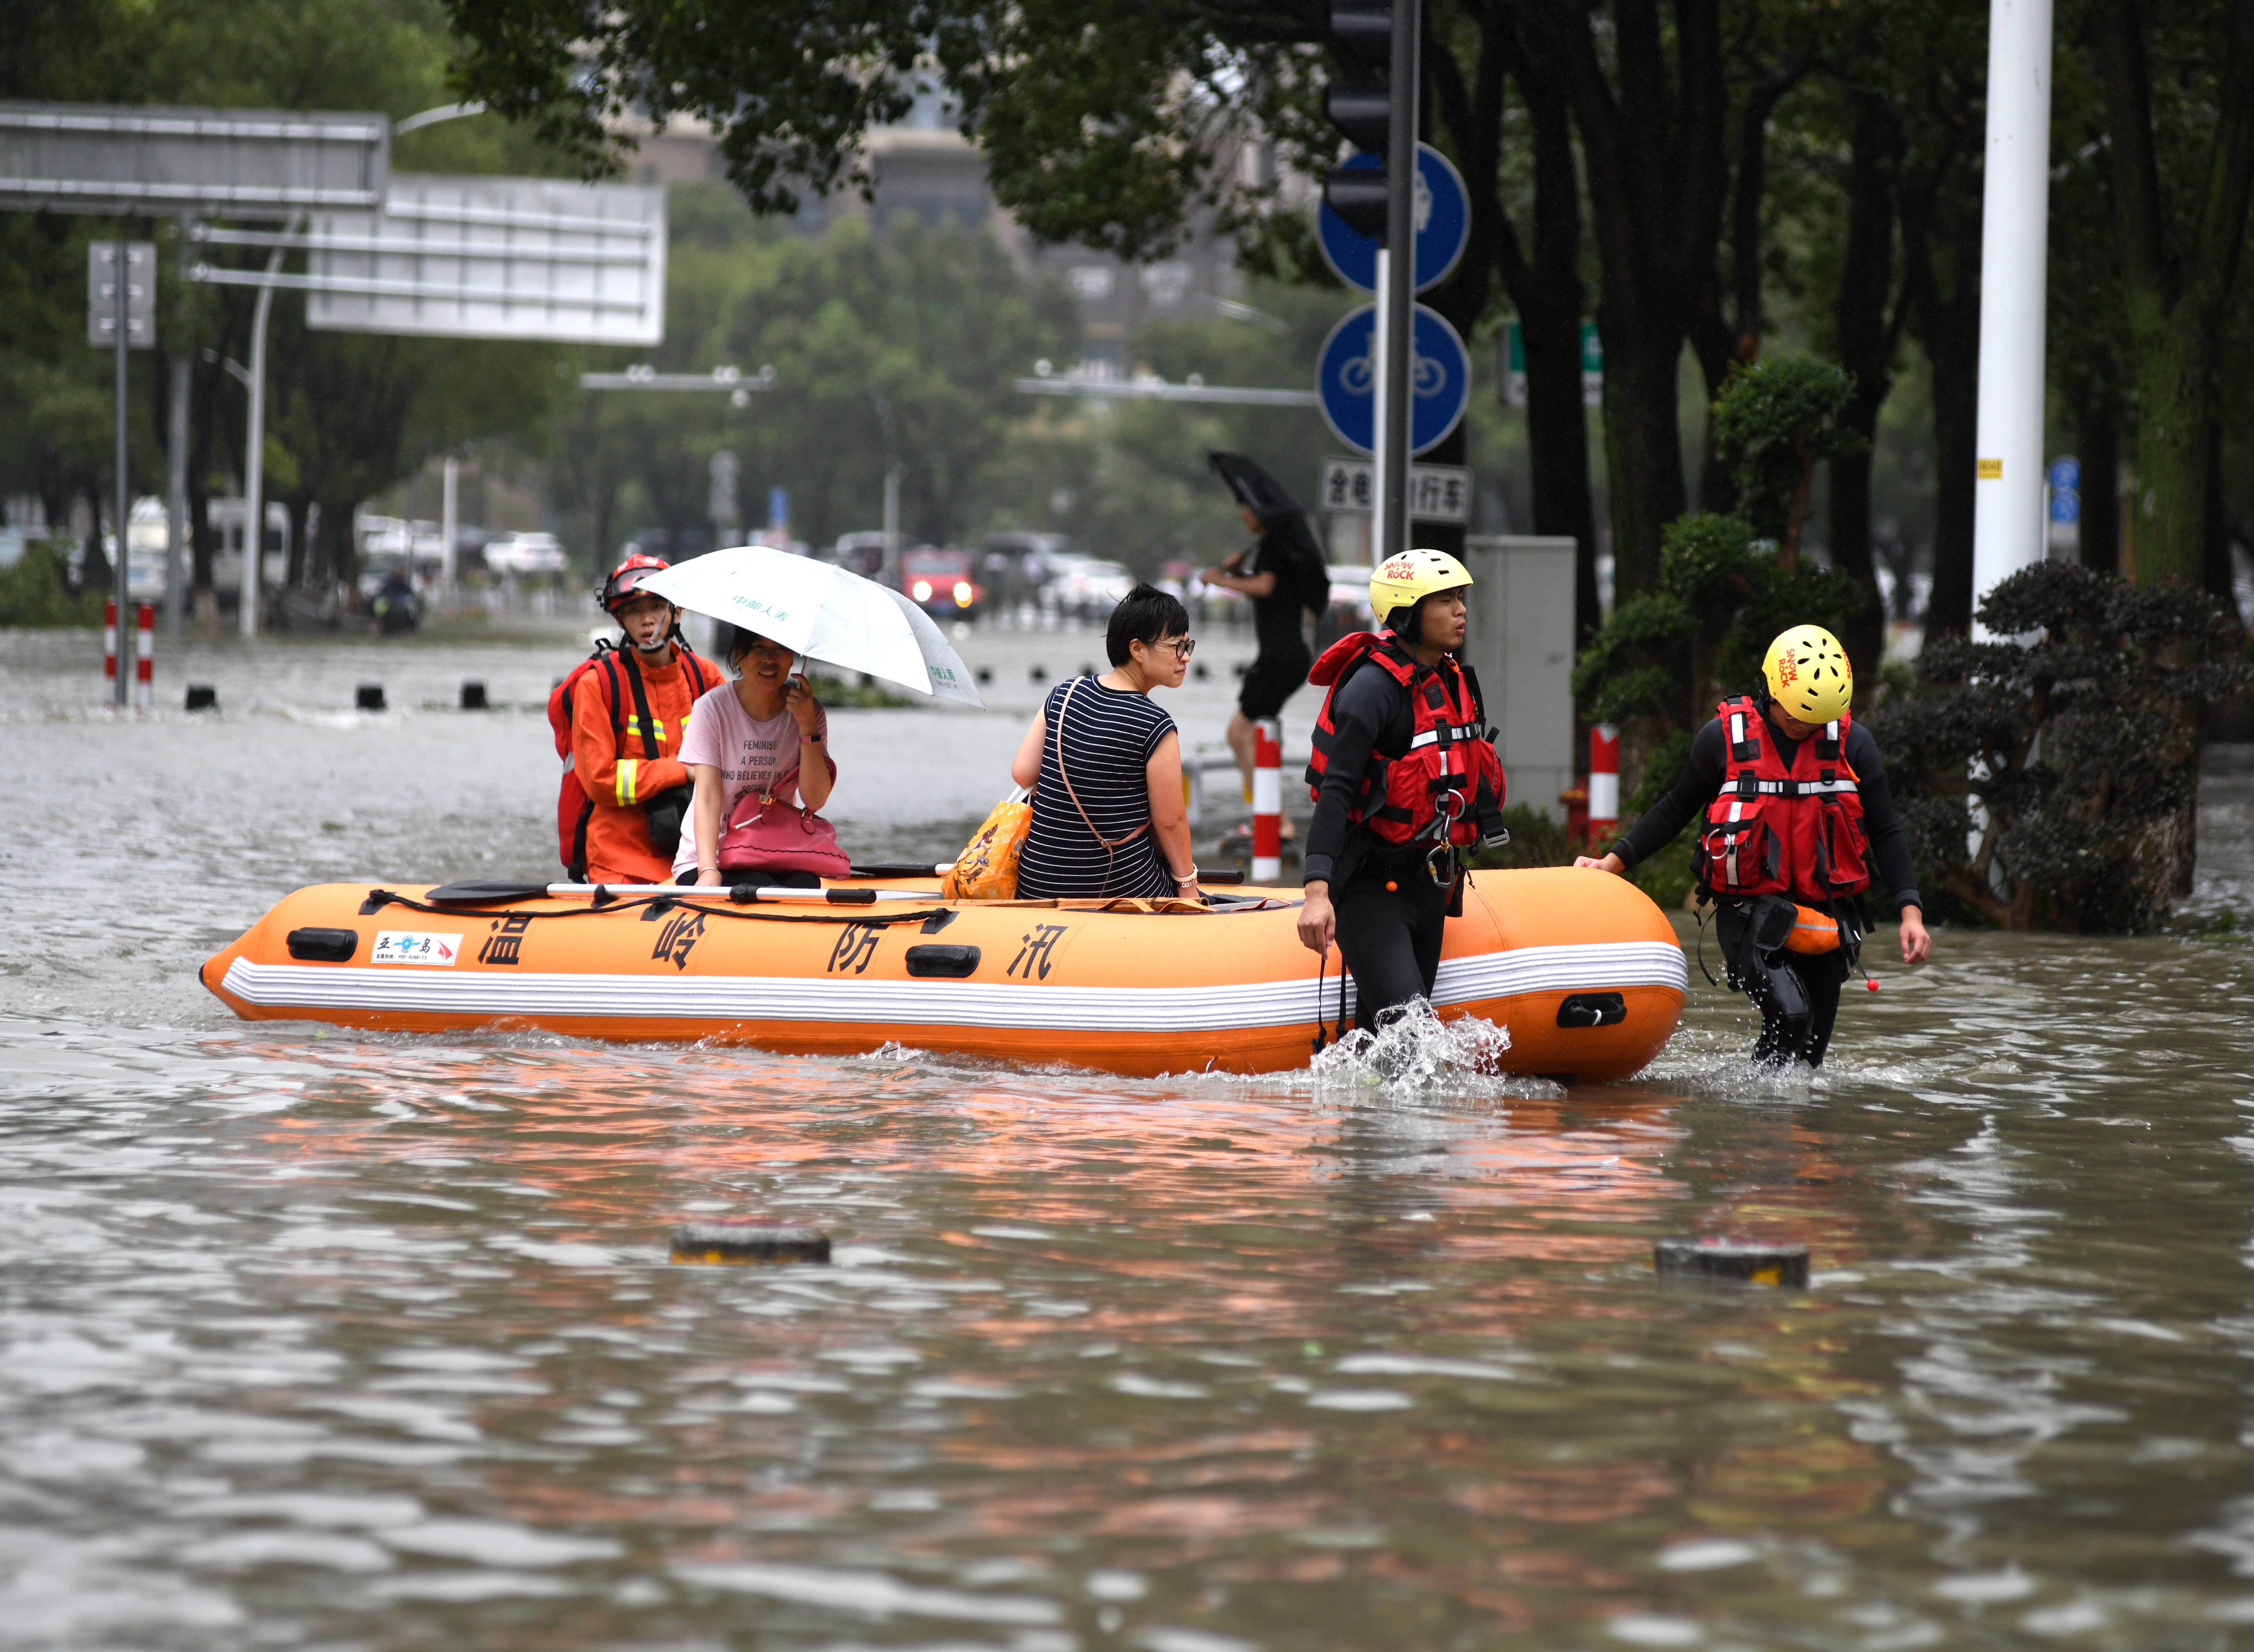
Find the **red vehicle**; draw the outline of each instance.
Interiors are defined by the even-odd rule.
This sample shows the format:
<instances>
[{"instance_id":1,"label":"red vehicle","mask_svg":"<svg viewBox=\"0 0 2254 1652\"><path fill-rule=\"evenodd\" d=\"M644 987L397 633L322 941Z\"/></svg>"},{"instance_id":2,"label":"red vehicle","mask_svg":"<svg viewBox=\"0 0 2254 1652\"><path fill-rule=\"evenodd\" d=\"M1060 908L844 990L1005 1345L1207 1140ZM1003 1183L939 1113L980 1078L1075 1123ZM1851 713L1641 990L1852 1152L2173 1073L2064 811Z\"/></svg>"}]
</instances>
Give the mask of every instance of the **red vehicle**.
<instances>
[{"instance_id":1,"label":"red vehicle","mask_svg":"<svg viewBox=\"0 0 2254 1652\"><path fill-rule=\"evenodd\" d=\"M934 618L975 618L984 600L984 589L976 581L973 555L968 551L948 549L922 548L904 552L900 562L900 587L906 596Z\"/></svg>"}]
</instances>

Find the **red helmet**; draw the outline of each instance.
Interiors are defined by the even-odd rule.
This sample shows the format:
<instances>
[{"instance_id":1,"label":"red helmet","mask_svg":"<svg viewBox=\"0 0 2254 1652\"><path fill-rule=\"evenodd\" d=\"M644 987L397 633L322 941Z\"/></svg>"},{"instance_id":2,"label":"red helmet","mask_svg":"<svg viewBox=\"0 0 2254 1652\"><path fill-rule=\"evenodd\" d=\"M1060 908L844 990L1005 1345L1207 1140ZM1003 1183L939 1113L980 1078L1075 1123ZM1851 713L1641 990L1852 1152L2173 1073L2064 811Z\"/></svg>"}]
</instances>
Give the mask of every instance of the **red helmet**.
<instances>
[{"instance_id":1,"label":"red helmet","mask_svg":"<svg viewBox=\"0 0 2254 1652\"><path fill-rule=\"evenodd\" d=\"M642 581L656 572L666 570L669 565L663 558L637 552L623 559L610 573L598 593L598 600L606 612L615 614L620 606L635 596Z\"/></svg>"}]
</instances>

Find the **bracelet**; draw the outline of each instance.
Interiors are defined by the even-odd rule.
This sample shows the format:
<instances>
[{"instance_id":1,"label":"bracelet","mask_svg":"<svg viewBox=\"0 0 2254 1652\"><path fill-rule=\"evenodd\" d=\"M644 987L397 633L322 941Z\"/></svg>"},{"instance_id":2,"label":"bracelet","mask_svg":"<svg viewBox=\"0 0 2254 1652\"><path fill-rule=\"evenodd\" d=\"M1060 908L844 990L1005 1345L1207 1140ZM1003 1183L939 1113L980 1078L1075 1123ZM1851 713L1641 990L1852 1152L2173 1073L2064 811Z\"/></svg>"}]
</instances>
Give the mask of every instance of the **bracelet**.
<instances>
[{"instance_id":1,"label":"bracelet","mask_svg":"<svg viewBox=\"0 0 2254 1652\"><path fill-rule=\"evenodd\" d=\"M1194 864L1186 873L1174 875L1177 884L1196 884L1200 876L1199 870Z\"/></svg>"},{"instance_id":2,"label":"bracelet","mask_svg":"<svg viewBox=\"0 0 2254 1652\"><path fill-rule=\"evenodd\" d=\"M802 733L800 738L802 744L818 744L822 743L822 736L816 734L808 734Z\"/></svg>"}]
</instances>

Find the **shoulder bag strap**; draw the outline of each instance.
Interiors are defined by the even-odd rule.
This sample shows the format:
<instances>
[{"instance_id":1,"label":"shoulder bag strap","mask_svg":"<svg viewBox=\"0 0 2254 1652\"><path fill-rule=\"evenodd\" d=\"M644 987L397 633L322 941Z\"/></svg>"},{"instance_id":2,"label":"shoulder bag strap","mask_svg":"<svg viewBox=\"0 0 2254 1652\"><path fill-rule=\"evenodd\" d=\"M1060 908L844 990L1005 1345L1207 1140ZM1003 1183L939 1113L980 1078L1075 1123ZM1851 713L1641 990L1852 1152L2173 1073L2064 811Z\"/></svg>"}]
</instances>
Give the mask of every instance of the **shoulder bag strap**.
<instances>
[{"instance_id":1,"label":"shoulder bag strap","mask_svg":"<svg viewBox=\"0 0 2254 1652\"><path fill-rule=\"evenodd\" d=\"M1066 770L1062 742L1065 721L1072 696L1082 679L1076 678L1068 687L1059 710L1054 734L1058 767L1068 797L1098 844L1110 852L1131 842L1150 829L1149 818L1131 832L1116 840L1104 839L1078 798Z\"/></svg>"}]
</instances>

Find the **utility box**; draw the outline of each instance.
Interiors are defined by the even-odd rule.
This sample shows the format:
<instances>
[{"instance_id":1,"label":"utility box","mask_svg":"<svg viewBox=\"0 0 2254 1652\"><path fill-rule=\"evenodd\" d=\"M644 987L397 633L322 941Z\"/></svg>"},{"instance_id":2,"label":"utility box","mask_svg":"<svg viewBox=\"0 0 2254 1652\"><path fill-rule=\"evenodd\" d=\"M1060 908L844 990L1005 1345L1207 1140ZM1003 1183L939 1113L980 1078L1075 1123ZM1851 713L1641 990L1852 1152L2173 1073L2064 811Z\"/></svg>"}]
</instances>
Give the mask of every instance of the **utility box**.
<instances>
[{"instance_id":1,"label":"utility box","mask_svg":"<svg viewBox=\"0 0 2254 1652\"><path fill-rule=\"evenodd\" d=\"M1570 682L1574 660L1576 544L1571 537L1469 536L1464 559L1476 584L1470 594L1470 623L1463 657L1478 675L1508 783L1509 803L1536 806L1562 823L1565 813L1558 795L1574 783L1574 708Z\"/></svg>"}]
</instances>

